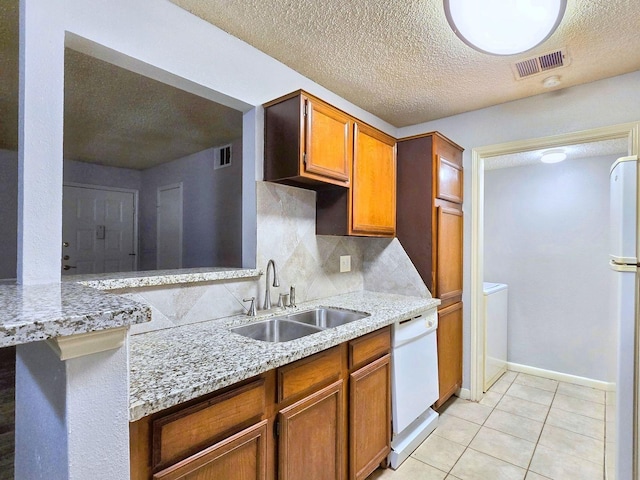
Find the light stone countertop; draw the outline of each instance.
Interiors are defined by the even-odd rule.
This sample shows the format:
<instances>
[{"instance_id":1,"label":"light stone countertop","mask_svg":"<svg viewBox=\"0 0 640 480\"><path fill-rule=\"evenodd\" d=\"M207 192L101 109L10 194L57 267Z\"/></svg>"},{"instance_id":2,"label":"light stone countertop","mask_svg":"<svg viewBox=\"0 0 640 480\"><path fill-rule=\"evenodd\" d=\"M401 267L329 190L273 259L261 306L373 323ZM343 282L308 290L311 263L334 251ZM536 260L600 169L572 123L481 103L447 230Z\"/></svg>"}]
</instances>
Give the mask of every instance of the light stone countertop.
<instances>
[{"instance_id":1,"label":"light stone countertop","mask_svg":"<svg viewBox=\"0 0 640 480\"><path fill-rule=\"evenodd\" d=\"M369 317L291 341L279 343L262 342L231 333L228 328L266 319L284 313L276 312L252 318L244 315L214 320L130 336L130 421L135 421L148 415L212 392L267 371L313 354L409 317L424 309L435 308L441 302L437 299L424 298L362 291L306 302L286 312L307 310L318 306L335 307L370 313Z\"/></svg>"},{"instance_id":2,"label":"light stone countertop","mask_svg":"<svg viewBox=\"0 0 640 480\"><path fill-rule=\"evenodd\" d=\"M13 282L1 282L0 287L0 347L4 347L58 337L104 330L151 321L151 311L149 307L128 299L73 283L68 283L41 285L18 285Z\"/></svg>"},{"instance_id":3,"label":"light stone countertop","mask_svg":"<svg viewBox=\"0 0 640 480\"><path fill-rule=\"evenodd\" d=\"M215 281L259 277L263 272L258 269L226 268L211 267L197 268L128 272L99 274L75 275L62 277L64 281L77 283L100 290L111 290L128 288L145 287Z\"/></svg>"}]
</instances>

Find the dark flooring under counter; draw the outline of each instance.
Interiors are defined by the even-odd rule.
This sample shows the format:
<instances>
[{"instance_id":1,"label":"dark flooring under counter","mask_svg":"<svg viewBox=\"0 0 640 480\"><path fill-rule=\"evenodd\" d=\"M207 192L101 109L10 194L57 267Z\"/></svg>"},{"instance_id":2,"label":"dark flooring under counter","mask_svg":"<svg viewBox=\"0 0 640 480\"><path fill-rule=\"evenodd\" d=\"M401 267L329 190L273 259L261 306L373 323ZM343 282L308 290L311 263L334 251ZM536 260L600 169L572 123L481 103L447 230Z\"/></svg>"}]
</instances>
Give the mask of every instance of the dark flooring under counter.
<instances>
[{"instance_id":1,"label":"dark flooring under counter","mask_svg":"<svg viewBox=\"0 0 640 480\"><path fill-rule=\"evenodd\" d=\"M14 475L15 433L15 347L7 347L5 348L0 348L0 480L14 480Z\"/></svg>"}]
</instances>

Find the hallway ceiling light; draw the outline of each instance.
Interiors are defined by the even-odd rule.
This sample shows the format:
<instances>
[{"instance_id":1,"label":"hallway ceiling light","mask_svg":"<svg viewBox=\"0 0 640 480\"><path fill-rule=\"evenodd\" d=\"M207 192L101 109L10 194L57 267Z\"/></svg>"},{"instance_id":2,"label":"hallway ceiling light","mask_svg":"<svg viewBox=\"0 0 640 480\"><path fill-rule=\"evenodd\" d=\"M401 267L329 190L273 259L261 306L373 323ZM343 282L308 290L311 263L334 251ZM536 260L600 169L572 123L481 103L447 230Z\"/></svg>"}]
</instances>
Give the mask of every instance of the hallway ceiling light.
<instances>
[{"instance_id":1,"label":"hallway ceiling light","mask_svg":"<svg viewBox=\"0 0 640 480\"><path fill-rule=\"evenodd\" d=\"M557 163L565 160L568 156L561 150L553 150L545 152L542 156L540 160L544 163Z\"/></svg>"},{"instance_id":2,"label":"hallway ceiling light","mask_svg":"<svg viewBox=\"0 0 640 480\"><path fill-rule=\"evenodd\" d=\"M451 27L458 37L471 47L482 52L497 55L513 55L529 50L543 42L555 31L563 17L566 7L566 0L444 0L444 6L447 19Z\"/></svg>"}]
</instances>

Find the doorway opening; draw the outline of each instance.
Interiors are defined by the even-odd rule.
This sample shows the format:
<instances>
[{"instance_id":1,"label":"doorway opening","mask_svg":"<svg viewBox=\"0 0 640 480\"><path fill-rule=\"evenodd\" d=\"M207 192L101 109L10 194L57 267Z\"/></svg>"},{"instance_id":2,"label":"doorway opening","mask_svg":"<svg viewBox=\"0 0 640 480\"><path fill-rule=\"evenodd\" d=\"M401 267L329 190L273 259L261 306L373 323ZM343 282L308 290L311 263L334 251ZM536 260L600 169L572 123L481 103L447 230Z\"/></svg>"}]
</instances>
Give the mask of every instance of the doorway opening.
<instances>
[{"instance_id":1,"label":"doorway opening","mask_svg":"<svg viewBox=\"0 0 640 480\"><path fill-rule=\"evenodd\" d=\"M471 310L470 335L471 339L470 362L470 400L478 401L482 398L484 390L485 347L487 340L486 332L484 292L484 281L500 281L500 279L486 278L485 251L486 253L485 228L486 215L485 208L486 193L485 188L485 166L492 158L539 150L543 150L589 143L619 140L626 142L627 148L623 155L639 155L639 145L640 123L629 123L615 126L542 138L507 143L472 149L471 256ZM633 355L635 359L635 367L633 392L638 392L638 367L640 358L639 343L636 339ZM558 373L556 380L568 380L570 376L574 383L581 383L582 377ZM638 404L636 397L632 411L628 413L629 417L637 420ZM636 311L633 337L638 338L640 327ZM532 368L530 373L536 374L536 370L551 375L552 371ZM607 263L607 256L603 256L602 261ZM606 382L599 382L601 387L606 386ZM510 365L512 369L518 366ZM544 301L544 297L537 300Z\"/></svg>"}]
</instances>

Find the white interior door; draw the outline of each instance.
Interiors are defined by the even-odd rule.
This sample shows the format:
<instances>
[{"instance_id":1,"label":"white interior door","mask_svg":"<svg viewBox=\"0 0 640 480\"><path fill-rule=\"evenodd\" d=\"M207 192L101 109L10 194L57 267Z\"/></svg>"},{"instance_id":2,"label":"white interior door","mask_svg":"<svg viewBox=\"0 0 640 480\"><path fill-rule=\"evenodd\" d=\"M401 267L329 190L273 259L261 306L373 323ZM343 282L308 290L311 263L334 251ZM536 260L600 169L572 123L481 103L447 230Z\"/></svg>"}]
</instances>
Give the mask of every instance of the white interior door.
<instances>
[{"instance_id":1,"label":"white interior door","mask_svg":"<svg viewBox=\"0 0 640 480\"><path fill-rule=\"evenodd\" d=\"M182 183L163 186L158 188L157 200L157 269L175 269L182 268L183 219L183 187Z\"/></svg>"},{"instance_id":2,"label":"white interior door","mask_svg":"<svg viewBox=\"0 0 640 480\"><path fill-rule=\"evenodd\" d=\"M78 274L132 271L136 269L135 225L136 219L136 203L135 192L106 190L100 187L76 186L65 185L63 191L63 274Z\"/></svg>"}]
</instances>

